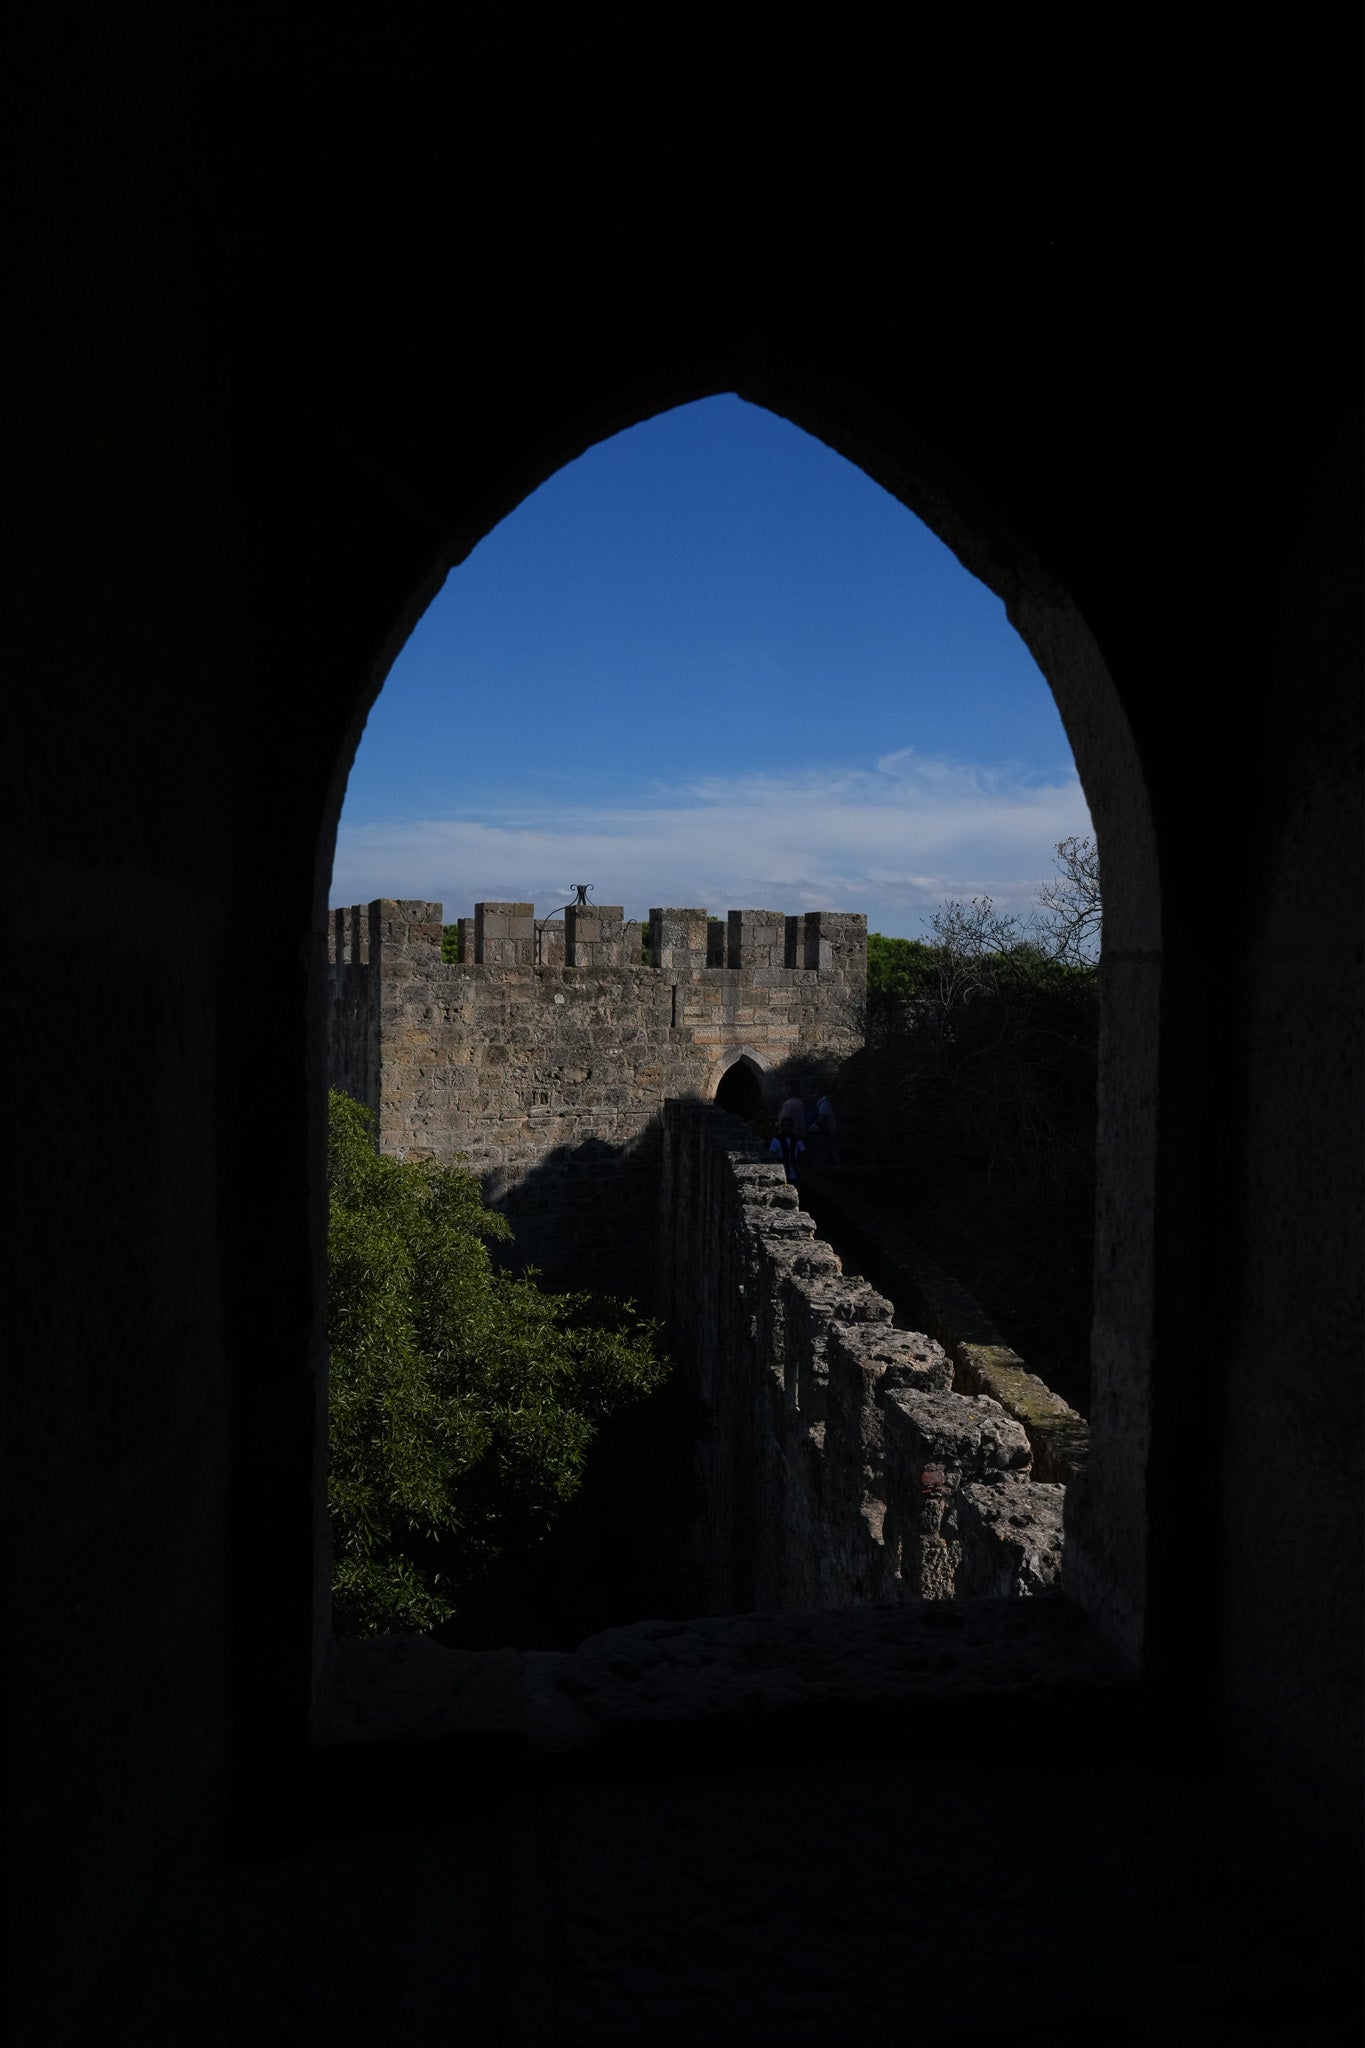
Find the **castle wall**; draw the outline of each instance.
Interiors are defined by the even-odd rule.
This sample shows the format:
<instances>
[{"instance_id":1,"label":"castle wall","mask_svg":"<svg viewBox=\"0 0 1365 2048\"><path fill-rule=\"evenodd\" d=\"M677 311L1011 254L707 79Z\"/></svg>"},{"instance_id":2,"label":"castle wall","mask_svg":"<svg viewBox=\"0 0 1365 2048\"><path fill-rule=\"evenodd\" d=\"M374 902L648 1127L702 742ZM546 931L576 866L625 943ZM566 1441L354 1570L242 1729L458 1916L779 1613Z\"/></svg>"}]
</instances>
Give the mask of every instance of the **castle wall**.
<instances>
[{"instance_id":1,"label":"castle wall","mask_svg":"<svg viewBox=\"0 0 1365 2048\"><path fill-rule=\"evenodd\" d=\"M1034 1483L1027 1430L998 1401L963 1389L943 1348L929 1336L892 1327L892 1305L859 1276L847 1275L772 1159L739 1121L702 1102L669 1101L663 1116L657 1218L660 1301L682 1341L709 1419L699 1439L701 1521L696 1543L711 1612L837 1607L873 1601L1038 1594L1056 1583L1061 1569L1063 1486Z\"/></svg>"},{"instance_id":2,"label":"castle wall","mask_svg":"<svg viewBox=\"0 0 1365 2048\"><path fill-rule=\"evenodd\" d=\"M535 908L529 903L483 903L461 925L474 955L453 963L441 960L442 906L436 903L380 899L363 909L334 913L329 981L329 1069L332 1082L376 1111L380 1149L400 1158L466 1159L515 1229L517 1254L557 1282L643 1289L654 1255L653 1188L660 1111L667 1097L710 1099L734 1059L747 1057L774 1103L797 1077L833 1093L845 1131L856 1127L858 1066L863 1042L866 965L866 918L844 913L731 912L726 923L726 966L714 966L716 922L701 907L651 910L651 965L640 965L637 933L617 906L574 907L564 917L561 964L538 964Z\"/></svg>"}]
</instances>

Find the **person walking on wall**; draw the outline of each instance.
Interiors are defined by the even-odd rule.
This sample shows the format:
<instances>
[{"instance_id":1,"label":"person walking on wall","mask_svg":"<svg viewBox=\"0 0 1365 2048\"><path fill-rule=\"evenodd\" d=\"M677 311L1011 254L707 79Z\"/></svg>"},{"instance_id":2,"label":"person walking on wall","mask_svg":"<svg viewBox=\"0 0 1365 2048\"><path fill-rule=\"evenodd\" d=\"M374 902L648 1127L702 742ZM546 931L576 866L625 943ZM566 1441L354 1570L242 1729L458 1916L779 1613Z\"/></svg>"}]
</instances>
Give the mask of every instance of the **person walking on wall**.
<instances>
[{"instance_id":1,"label":"person walking on wall","mask_svg":"<svg viewBox=\"0 0 1365 2048\"><path fill-rule=\"evenodd\" d=\"M769 1145L770 1155L783 1159L787 1183L794 1186L799 1185L799 1176L806 1149L805 1142L794 1130L791 1119L784 1115L779 1119L778 1132Z\"/></svg>"},{"instance_id":2,"label":"person walking on wall","mask_svg":"<svg viewBox=\"0 0 1365 2048\"><path fill-rule=\"evenodd\" d=\"M779 1113L779 1121L788 1119L795 1135L803 1141L806 1135L806 1110L795 1083L792 1092L782 1104Z\"/></svg>"}]
</instances>

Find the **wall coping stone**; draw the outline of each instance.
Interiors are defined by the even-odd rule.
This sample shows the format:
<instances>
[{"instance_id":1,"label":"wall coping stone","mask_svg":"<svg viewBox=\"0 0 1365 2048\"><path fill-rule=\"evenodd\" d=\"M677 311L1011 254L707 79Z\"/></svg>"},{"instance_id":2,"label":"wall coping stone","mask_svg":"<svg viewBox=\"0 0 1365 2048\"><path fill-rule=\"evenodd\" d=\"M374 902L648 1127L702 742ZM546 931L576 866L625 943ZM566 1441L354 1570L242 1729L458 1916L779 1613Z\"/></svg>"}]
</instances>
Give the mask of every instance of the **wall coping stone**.
<instances>
[{"instance_id":1,"label":"wall coping stone","mask_svg":"<svg viewBox=\"0 0 1365 2048\"><path fill-rule=\"evenodd\" d=\"M906 1706L915 1701L968 1701L996 1694L1054 1696L1059 1689L1128 1688L1132 1678L1065 1595L1053 1593L1038 1598L959 1600L928 1605L893 1603L821 1612L778 1610L680 1620L648 1620L588 1638L572 1652L466 1651L446 1648L416 1634L337 1644L334 1677L317 1735L322 1742L425 1741L476 1734L516 1735L535 1753L573 1750L652 1725L727 1722L766 1725L785 1712L817 1705Z\"/></svg>"}]
</instances>

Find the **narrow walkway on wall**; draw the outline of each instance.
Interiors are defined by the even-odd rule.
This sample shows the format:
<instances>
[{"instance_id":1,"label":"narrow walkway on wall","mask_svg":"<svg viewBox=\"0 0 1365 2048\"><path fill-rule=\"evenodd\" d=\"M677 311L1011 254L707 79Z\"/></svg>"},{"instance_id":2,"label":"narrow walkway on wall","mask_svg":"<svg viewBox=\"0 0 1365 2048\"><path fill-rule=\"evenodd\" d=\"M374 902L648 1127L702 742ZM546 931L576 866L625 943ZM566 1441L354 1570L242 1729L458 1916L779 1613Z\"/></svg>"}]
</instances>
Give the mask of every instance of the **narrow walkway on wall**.
<instances>
[{"instance_id":1,"label":"narrow walkway on wall","mask_svg":"<svg viewBox=\"0 0 1365 2048\"><path fill-rule=\"evenodd\" d=\"M996 1399L1024 1427L1032 1449L1037 1478L1065 1484L1084 1468L1090 1431L1083 1417L1031 1369L968 1289L941 1268L909 1234L858 1192L857 1175L838 1170L806 1175L800 1193L801 1203L849 1273L864 1277L893 1304L895 1327L931 1335L953 1360L955 1390Z\"/></svg>"},{"instance_id":2,"label":"narrow walkway on wall","mask_svg":"<svg viewBox=\"0 0 1365 2048\"><path fill-rule=\"evenodd\" d=\"M929 1315L946 1329L946 1337L929 1330L951 1355L953 1345L966 1339L1006 1347L1008 1340L966 1288L940 1269L906 1231L857 1193L856 1181L836 1171L811 1171L802 1176L800 1206L812 1216L819 1233L837 1252L846 1272L864 1277L893 1303L897 1328L925 1330L924 1316ZM936 1317L924 1297L927 1284L940 1302Z\"/></svg>"}]
</instances>

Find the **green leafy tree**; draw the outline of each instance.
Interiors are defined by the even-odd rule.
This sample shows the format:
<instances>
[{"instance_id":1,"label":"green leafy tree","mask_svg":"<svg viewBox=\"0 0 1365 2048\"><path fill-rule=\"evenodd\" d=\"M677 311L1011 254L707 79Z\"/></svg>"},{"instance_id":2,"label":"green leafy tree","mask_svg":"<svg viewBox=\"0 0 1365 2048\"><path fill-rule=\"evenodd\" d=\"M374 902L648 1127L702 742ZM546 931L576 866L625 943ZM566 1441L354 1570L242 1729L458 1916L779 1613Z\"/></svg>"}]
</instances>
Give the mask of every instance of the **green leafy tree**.
<instances>
[{"instance_id":1,"label":"green leafy tree","mask_svg":"<svg viewBox=\"0 0 1365 2048\"><path fill-rule=\"evenodd\" d=\"M1098 864L1093 841L1071 838L1057 847L1058 880L1041 891L1042 918L1024 919L998 909L990 898L945 902L931 919L932 942L897 940L871 933L868 948L868 1071L886 1154L915 1159L926 1171L949 1171L975 1160L1006 1185L1056 1193L1083 1188L1093 1175L1098 1006L1095 962L1101 917Z\"/></svg>"},{"instance_id":2,"label":"green leafy tree","mask_svg":"<svg viewBox=\"0 0 1365 2048\"><path fill-rule=\"evenodd\" d=\"M460 1168L394 1160L376 1152L370 1113L337 1091L329 1097L329 1284L327 1330L331 1368L329 1499L333 1527L335 1616L342 1636L432 1627L454 1615L461 1592L507 1553L534 1554L579 1486L588 1447L602 1419L658 1389L667 1374L655 1325L628 1303L590 1294L547 1294L530 1278L496 1271L488 1242L511 1235L504 1220L484 1206L476 1177Z\"/></svg>"},{"instance_id":3,"label":"green leafy tree","mask_svg":"<svg viewBox=\"0 0 1365 2048\"><path fill-rule=\"evenodd\" d=\"M873 931L867 935L867 981L869 1001L881 1005L907 1002L922 998L937 985L938 961L936 949L926 942L891 937Z\"/></svg>"},{"instance_id":4,"label":"green leafy tree","mask_svg":"<svg viewBox=\"0 0 1365 2048\"><path fill-rule=\"evenodd\" d=\"M1057 847L1057 880L1041 890L1039 913L1021 918L983 898L941 904L926 942L869 937L866 1079L878 1157L898 1171L877 1184L882 1198L937 1258L975 1293L1034 1367L1081 1408L1088 1411L1098 1022L1099 870L1093 841L1072 838Z\"/></svg>"}]
</instances>

